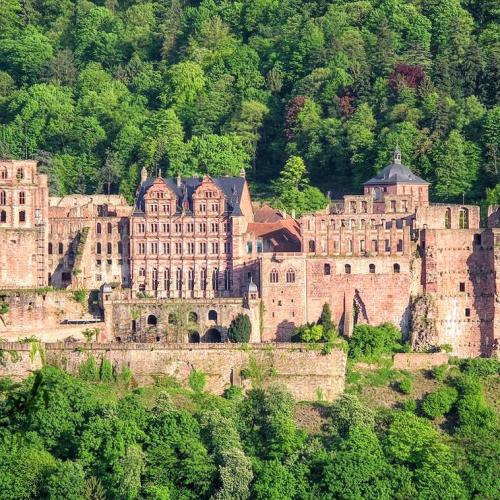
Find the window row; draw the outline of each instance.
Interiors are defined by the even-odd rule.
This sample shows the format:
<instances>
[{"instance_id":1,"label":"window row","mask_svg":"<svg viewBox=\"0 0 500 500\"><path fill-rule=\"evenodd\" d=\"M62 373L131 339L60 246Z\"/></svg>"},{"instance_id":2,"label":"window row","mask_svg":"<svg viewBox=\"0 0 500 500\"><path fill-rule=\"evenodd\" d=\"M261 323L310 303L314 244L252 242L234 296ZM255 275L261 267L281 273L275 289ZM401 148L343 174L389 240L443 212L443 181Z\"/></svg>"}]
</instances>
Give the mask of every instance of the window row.
<instances>
[{"instance_id":1,"label":"window row","mask_svg":"<svg viewBox=\"0 0 500 500\"><path fill-rule=\"evenodd\" d=\"M401 269L399 264L396 262L393 266L393 271L395 274L399 274ZM329 264L325 264L324 269L324 274L326 275L330 275L331 273L331 268ZM345 264L344 269L345 274L351 274L352 270L351 265L349 264ZM369 273L374 274L376 273L376 268L375 264L369 264Z\"/></svg>"},{"instance_id":2,"label":"window row","mask_svg":"<svg viewBox=\"0 0 500 500\"><path fill-rule=\"evenodd\" d=\"M140 255L145 255L146 253L155 255L160 254L167 255L171 255L171 246L174 254L179 255L185 254L190 255L195 255L195 242L174 242L172 245L168 242L151 242L148 244L145 242L139 242L137 245L137 253ZM220 247L219 246L219 242L211 242L209 246L206 242L198 242L198 250L197 254L208 254L207 249L209 249L211 254L219 254ZM231 242L226 241L223 246L224 254L231 254Z\"/></svg>"},{"instance_id":3,"label":"window row","mask_svg":"<svg viewBox=\"0 0 500 500\"><path fill-rule=\"evenodd\" d=\"M6 167L1 167L0 170L0 179L4 180L9 178L8 177L8 171ZM18 168L16 171L16 179L20 180L25 178L24 168Z\"/></svg>"},{"instance_id":4,"label":"window row","mask_svg":"<svg viewBox=\"0 0 500 500\"><path fill-rule=\"evenodd\" d=\"M378 253L379 251L379 240L373 239L367 247L366 240L362 239L358 241L358 250L360 253L364 253L368 251ZM352 239L345 240L345 249L347 253L353 253L354 244ZM386 239L381 241L383 245L383 252L391 252L391 243L389 239ZM403 252L404 248L404 244L402 239L397 239L396 252ZM316 244L314 240L310 240L308 244L308 250L312 253L316 251ZM335 240L333 243L333 250L335 253L339 252L339 241ZM322 244L322 251L325 251L324 244Z\"/></svg>"},{"instance_id":5,"label":"window row","mask_svg":"<svg viewBox=\"0 0 500 500\"><path fill-rule=\"evenodd\" d=\"M288 269L285 274L285 277L286 283L295 283L296 279L295 271L292 269ZM270 273L270 282L273 283L279 283L280 279L280 275L277 269L272 269Z\"/></svg>"},{"instance_id":6,"label":"window row","mask_svg":"<svg viewBox=\"0 0 500 500\"><path fill-rule=\"evenodd\" d=\"M321 231L322 230L326 230L328 223L332 230L343 228L348 229L362 229L369 228L374 229L380 227L384 229L390 229L393 225L392 219L389 221L382 219L378 220L374 219L367 220L363 219L341 219L339 224L337 225L338 220L334 219L328 220L323 219L319 221ZM399 229L404 228L404 219L395 219L395 227ZM308 218L306 226L307 230L312 230L312 220Z\"/></svg>"},{"instance_id":7,"label":"window row","mask_svg":"<svg viewBox=\"0 0 500 500\"><path fill-rule=\"evenodd\" d=\"M96 225L96 234L101 234L105 231L103 226L105 226L107 234L112 234L113 232L113 224L110 222L106 223L108 224L104 224L98 223ZM120 232L120 225L118 222L117 227L118 232Z\"/></svg>"},{"instance_id":8,"label":"window row","mask_svg":"<svg viewBox=\"0 0 500 500\"><path fill-rule=\"evenodd\" d=\"M195 205L195 212L203 214L207 214L207 210L213 214L220 214L220 203L212 203L208 205L204 202L201 203ZM167 214L171 214L171 205L167 204L148 203L146 207L147 212L155 214L160 213ZM226 204L226 210L228 208Z\"/></svg>"},{"instance_id":9,"label":"window row","mask_svg":"<svg viewBox=\"0 0 500 500\"><path fill-rule=\"evenodd\" d=\"M18 203L18 204L23 205L26 203L26 193L22 191L20 192L19 192L17 197ZM4 205L3 206L7 205L7 195L6 191L2 190L0 192L0 205Z\"/></svg>"},{"instance_id":10,"label":"window row","mask_svg":"<svg viewBox=\"0 0 500 500\"><path fill-rule=\"evenodd\" d=\"M156 267L149 273L149 280L152 290L162 290L169 291L173 289L177 291L182 291L186 285L188 290L193 291L197 283L195 270L191 268L186 271L180 268L176 269L173 277L169 268L163 271L159 271ZM207 270L202 268L198 274L199 286L202 291L208 290L209 285L213 291L225 290L229 292L233 288L232 272L228 269L221 273L217 268L212 270L209 284ZM142 292L145 285L145 281L147 280L145 268L140 268L138 272L140 283L139 288Z\"/></svg>"},{"instance_id":11,"label":"window row","mask_svg":"<svg viewBox=\"0 0 500 500\"><path fill-rule=\"evenodd\" d=\"M7 212L4 210L0 210L0 223L6 223L7 221ZM26 222L26 212L23 210L18 213L18 218L19 222Z\"/></svg>"},{"instance_id":12,"label":"window row","mask_svg":"<svg viewBox=\"0 0 500 500\"><path fill-rule=\"evenodd\" d=\"M188 233L195 233L195 223L175 223L171 225L170 223L158 223L154 222L147 225L147 228L150 233L159 233L170 234L172 225L172 232L179 234L183 232ZM220 228L220 223L210 223L208 226L211 233L218 233ZM142 234L146 232L146 223L138 223L136 226L136 233ZM203 233L207 233L207 223L199 223L197 226L198 232ZM230 232L230 222L225 222L222 226L224 234Z\"/></svg>"},{"instance_id":13,"label":"window row","mask_svg":"<svg viewBox=\"0 0 500 500\"><path fill-rule=\"evenodd\" d=\"M104 246L104 245L99 242L96 245L96 253L98 254L102 254L104 248L106 249L106 253L108 254L112 254L113 252L113 244L109 242ZM118 242L116 246L117 246L117 253L122 255L123 251L123 246L122 242Z\"/></svg>"}]
</instances>

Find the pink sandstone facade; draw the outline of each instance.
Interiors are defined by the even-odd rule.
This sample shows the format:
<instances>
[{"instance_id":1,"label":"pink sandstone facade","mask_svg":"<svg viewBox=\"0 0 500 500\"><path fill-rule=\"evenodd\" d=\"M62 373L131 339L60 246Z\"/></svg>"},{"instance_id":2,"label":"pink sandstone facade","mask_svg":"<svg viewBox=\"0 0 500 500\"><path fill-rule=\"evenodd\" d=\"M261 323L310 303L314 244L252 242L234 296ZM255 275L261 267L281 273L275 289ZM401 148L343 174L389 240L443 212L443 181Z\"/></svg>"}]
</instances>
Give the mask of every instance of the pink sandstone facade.
<instances>
[{"instance_id":1,"label":"pink sandstone facade","mask_svg":"<svg viewBox=\"0 0 500 500\"><path fill-rule=\"evenodd\" d=\"M102 340L128 342L169 342L174 331L176 342L224 342L232 319L239 313L248 314L252 323L252 342L289 341L294 327L317 320L325 303L330 304L333 319L343 333L349 336L357 323L393 322L408 335L417 351L449 343L457 356L493 355L497 353L500 334L500 207L489 207L486 227L481 227L478 206L436 204L429 202L429 184L402 165L400 151L395 151L392 163L363 185L363 195L346 195L342 201L332 201L325 210L295 218L266 206L253 205L244 173L240 177L150 178L143 169L134 205L130 207L122 196L112 195L49 197L46 176L37 173L36 162L0 160L0 300L10 301L13 291L51 286L70 291L100 289L100 307L94 316L104 322ZM180 311L186 317L182 336L172 317ZM21 320L14 304L3 323Z\"/></svg>"}]
</instances>

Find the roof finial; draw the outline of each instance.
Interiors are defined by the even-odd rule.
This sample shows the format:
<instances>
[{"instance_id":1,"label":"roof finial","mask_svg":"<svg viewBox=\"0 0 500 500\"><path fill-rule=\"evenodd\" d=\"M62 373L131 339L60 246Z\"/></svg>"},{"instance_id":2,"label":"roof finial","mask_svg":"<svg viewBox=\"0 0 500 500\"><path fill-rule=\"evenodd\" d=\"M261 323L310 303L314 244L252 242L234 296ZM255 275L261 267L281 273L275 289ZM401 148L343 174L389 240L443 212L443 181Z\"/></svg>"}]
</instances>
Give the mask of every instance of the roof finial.
<instances>
[{"instance_id":1,"label":"roof finial","mask_svg":"<svg viewBox=\"0 0 500 500\"><path fill-rule=\"evenodd\" d=\"M396 164L401 164L401 152L399 146L399 140L398 138L396 145L396 147L393 153L393 163Z\"/></svg>"}]
</instances>

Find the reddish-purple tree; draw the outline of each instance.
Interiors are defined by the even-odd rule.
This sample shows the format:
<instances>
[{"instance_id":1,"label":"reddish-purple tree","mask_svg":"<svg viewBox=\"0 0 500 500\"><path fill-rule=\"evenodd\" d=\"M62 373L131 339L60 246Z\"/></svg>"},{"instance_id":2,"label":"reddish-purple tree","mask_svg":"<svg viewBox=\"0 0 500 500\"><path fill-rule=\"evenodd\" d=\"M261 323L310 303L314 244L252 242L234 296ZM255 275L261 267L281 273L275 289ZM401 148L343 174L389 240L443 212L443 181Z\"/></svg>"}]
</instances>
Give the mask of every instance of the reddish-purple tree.
<instances>
[{"instance_id":1,"label":"reddish-purple tree","mask_svg":"<svg viewBox=\"0 0 500 500\"><path fill-rule=\"evenodd\" d=\"M393 70L389 77L389 85L395 90L402 84L414 89L420 86L425 77L425 73L423 68L419 66L414 66L403 63L398 63Z\"/></svg>"},{"instance_id":2,"label":"reddish-purple tree","mask_svg":"<svg viewBox=\"0 0 500 500\"><path fill-rule=\"evenodd\" d=\"M300 95L291 99L287 105L285 123L285 136L288 141L293 140L294 136L294 130L297 123L297 118L299 114L303 108L308 98L307 96Z\"/></svg>"}]
</instances>

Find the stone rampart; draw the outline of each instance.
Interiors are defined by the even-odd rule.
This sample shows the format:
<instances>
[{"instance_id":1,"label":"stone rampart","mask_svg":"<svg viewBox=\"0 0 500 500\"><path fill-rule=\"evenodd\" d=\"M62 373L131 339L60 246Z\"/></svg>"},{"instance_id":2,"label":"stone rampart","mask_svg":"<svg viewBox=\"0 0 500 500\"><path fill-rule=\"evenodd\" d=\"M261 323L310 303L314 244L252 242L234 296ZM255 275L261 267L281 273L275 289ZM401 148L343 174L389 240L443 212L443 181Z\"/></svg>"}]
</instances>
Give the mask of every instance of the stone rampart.
<instances>
[{"instance_id":1,"label":"stone rampart","mask_svg":"<svg viewBox=\"0 0 500 500\"><path fill-rule=\"evenodd\" d=\"M172 376L185 385L188 381L189 375L193 370L204 371L207 376L207 390L220 395L231 385L250 386L253 377L241 375L256 370L264 375L265 383L277 382L283 384L298 400L317 400L320 396L326 400L332 400L343 392L345 381L346 357L342 350L334 350L327 355L300 344L260 344L245 346L233 344L122 344L118 343L102 344L98 343L88 344L49 343L41 345L43 356L29 344L11 343L0 343L0 376L8 376L18 379L28 376L31 371L41 367L41 356L47 363L62 367L72 373L77 373L79 365L91 354L98 359L109 359L116 371L128 366L138 381L145 383L150 382L157 376Z\"/></svg>"},{"instance_id":2,"label":"stone rampart","mask_svg":"<svg viewBox=\"0 0 500 500\"><path fill-rule=\"evenodd\" d=\"M393 360L395 369L414 371L422 369L430 369L438 365L448 364L449 357L448 353L441 352L437 353L399 353L395 354Z\"/></svg>"}]
</instances>

